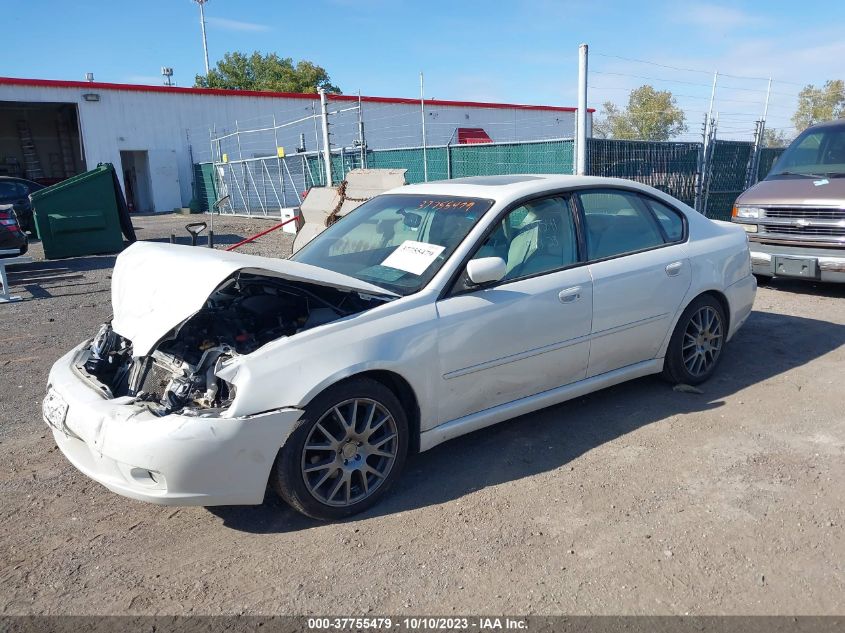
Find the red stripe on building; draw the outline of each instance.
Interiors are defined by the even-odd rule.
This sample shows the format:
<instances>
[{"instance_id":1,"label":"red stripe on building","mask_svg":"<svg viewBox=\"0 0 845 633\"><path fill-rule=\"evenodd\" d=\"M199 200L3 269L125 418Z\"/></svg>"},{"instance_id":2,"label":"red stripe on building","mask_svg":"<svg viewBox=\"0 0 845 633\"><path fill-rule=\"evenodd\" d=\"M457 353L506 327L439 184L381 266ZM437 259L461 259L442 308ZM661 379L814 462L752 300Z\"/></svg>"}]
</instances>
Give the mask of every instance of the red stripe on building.
<instances>
[{"instance_id":1,"label":"red stripe on building","mask_svg":"<svg viewBox=\"0 0 845 633\"><path fill-rule=\"evenodd\" d=\"M89 90L95 89L140 92L187 94L223 96L235 96L279 98L317 99L319 95L311 93L292 93L265 91L254 91L151 85L126 84L99 82L75 81L0 77L0 85L53 88L71 88ZM576 112L576 108L572 107L481 102L471 101L439 100L426 100L425 104L435 106L535 110L543 111ZM361 96L363 102L418 105L420 99L368 96ZM329 98L333 101L357 101L358 97L354 95L331 94ZM588 109L590 113L595 109Z\"/></svg>"}]
</instances>

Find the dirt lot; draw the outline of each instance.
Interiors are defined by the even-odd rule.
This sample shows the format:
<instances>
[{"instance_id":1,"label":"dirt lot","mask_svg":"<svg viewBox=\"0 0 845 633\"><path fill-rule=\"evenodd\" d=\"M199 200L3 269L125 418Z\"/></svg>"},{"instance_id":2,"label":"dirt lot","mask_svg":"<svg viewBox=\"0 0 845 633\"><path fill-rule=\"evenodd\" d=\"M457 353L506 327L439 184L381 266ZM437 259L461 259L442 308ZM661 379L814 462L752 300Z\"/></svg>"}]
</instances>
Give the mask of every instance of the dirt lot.
<instances>
[{"instance_id":1,"label":"dirt lot","mask_svg":"<svg viewBox=\"0 0 845 633\"><path fill-rule=\"evenodd\" d=\"M534 613L785 614L845 613L845 287L780 282L759 290L754 314L726 352L718 375L697 394L675 392L657 378L645 378L469 435L410 459L404 477L386 502L357 519L327 526L304 519L270 496L258 507L181 509L152 506L118 497L81 475L58 452L39 412L49 365L62 353L94 332L108 314L112 256L35 263L10 275L15 291L28 300L0 307L4 325L0 340L0 614L96 614L311 613L322 614ZM164 238L187 221L183 216L135 218L140 239ZM267 222L230 219L216 228L223 244L266 227ZM270 235L246 252L284 254L291 238Z\"/></svg>"}]
</instances>

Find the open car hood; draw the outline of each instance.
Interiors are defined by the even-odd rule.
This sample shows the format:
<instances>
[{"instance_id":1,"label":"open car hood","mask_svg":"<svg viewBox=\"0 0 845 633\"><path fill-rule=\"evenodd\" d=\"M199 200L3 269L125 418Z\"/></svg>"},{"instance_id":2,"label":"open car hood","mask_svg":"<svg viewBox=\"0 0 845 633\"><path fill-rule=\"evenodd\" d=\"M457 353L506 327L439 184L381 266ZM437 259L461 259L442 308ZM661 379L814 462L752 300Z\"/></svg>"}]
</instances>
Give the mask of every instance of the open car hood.
<instances>
[{"instance_id":1,"label":"open car hood","mask_svg":"<svg viewBox=\"0 0 845 633\"><path fill-rule=\"evenodd\" d=\"M147 242L136 242L125 250L117 259L112 278L113 330L133 342L133 356L146 356L165 334L201 309L209 295L226 279L238 271L277 277L292 281L304 282L381 296L399 296L382 288L333 271L289 260L268 258L197 247Z\"/></svg>"}]
</instances>

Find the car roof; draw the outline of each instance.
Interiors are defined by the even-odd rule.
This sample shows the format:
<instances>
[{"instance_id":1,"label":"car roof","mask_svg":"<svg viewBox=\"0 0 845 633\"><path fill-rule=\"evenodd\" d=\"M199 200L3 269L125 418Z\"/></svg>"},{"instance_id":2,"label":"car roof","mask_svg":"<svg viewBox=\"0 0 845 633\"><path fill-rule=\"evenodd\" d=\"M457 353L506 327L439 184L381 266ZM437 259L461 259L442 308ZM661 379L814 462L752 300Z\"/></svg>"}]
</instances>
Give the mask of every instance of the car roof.
<instances>
[{"instance_id":1,"label":"car roof","mask_svg":"<svg viewBox=\"0 0 845 633\"><path fill-rule=\"evenodd\" d=\"M667 195L647 185L624 179L605 177L550 174L515 174L503 176L478 176L414 184L390 190L384 193L400 194L447 195L509 201L518 198L555 190L585 187L619 187L641 191L662 197Z\"/></svg>"},{"instance_id":2,"label":"car roof","mask_svg":"<svg viewBox=\"0 0 845 633\"><path fill-rule=\"evenodd\" d=\"M812 130L835 127L845 127L845 118L841 118L833 120L814 124L806 129L812 129Z\"/></svg>"},{"instance_id":3,"label":"car roof","mask_svg":"<svg viewBox=\"0 0 845 633\"><path fill-rule=\"evenodd\" d=\"M21 177L11 176L0 176L0 180L5 181L11 181L22 182L37 185L43 187L40 183Z\"/></svg>"}]
</instances>

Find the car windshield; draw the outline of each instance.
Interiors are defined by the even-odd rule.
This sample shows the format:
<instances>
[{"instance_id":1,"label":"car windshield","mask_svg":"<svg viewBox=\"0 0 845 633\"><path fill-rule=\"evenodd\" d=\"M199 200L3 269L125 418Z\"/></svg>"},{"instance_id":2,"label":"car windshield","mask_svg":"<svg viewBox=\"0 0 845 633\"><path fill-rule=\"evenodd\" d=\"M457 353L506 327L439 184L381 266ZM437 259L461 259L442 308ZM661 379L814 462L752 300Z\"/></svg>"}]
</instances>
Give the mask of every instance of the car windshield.
<instances>
[{"instance_id":1,"label":"car windshield","mask_svg":"<svg viewBox=\"0 0 845 633\"><path fill-rule=\"evenodd\" d=\"M772 168L768 179L776 179L792 177L845 177L845 124L807 130L792 142Z\"/></svg>"},{"instance_id":2,"label":"car windshield","mask_svg":"<svg viewBox=\"0 0 845 633\"><path fill-rule=\"evenodd\" d=\"M413 294L423 288L451 255L478 220L492 205L492 200L436 195L400 194L387 194L374 197L322 232L292 257L293 260L331 270L374 284L401 295Z\"/></svg>"}]
</instances>

